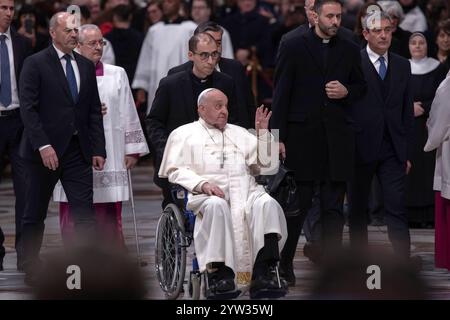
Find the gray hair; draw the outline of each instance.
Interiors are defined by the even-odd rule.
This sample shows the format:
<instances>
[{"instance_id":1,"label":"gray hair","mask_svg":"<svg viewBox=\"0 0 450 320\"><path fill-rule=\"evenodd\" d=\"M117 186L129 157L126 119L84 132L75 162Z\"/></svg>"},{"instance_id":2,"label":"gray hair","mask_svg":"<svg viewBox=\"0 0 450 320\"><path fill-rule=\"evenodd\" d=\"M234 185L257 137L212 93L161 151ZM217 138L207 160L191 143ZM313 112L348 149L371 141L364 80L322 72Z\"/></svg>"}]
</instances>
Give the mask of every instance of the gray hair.
<instances>
[{"instance_id":1,"label":"gray hair","mask_svg":"<svg viewBox=\"0 0 450 320\"><path fill-rule=\"evenodd\" d=\"M91 24L84 24L86 25L82 25L79 29L79 32L78 41L82 43L83 42L84 42L85 37L85 33L89 31L97 31L101 33L101 31L97 25Z\"/></svg>"},{"instance_id":2,"label":"gray hair","mask_svg":"<svg viewBox=\"0 0 450 320\"><path fill-rule=\"evenodd\" d=\"M390 15L384 11L376 10L377 11L368 12L366 16L362 19L362 24L363 30L369 30L368 25L370 24L368 23L373 23L374 19L376 22L377 20L381 22L383 20L388 20L392 25L392 19Z\"/></svg>"},{"instance_id":3,"label":"gray hair","mask_svg":"<svg viewBox=\"0 0 450 320\"><path fill-rule=\"evenodd\" d=\"M64 15L69 14L65 11L61 11L54 14L49 21L49 28L50 30L54 30L57 26L59 22L58 23L58 18L59 18Z\"/></svg>"},{"instance_id":4,"label":"gray hair","mask_svg":"<svg viewBox=\"0 0 450 320\"><path fill-rule=\"evenodd\" d=\"M398 18L400 23L404 18L404 13L403 9L398 1L394 1L382 0L383 1L378 1L377 4L386 12L391 16L391 18L395 16L396 17Z\"/></svg>"},{"instance_id":5,"label":"gray hair","mask_svg":"<svg viewBox=\"0 0 450 320\"><path fill-rule=\"evenodd\" d=\"M215 88L209 88L204 90L199 94L197 102L197 106L203 105L204 104L206 99L207 99L209 93L213 91L221 91Z\"/></svg>"}]
</instances>

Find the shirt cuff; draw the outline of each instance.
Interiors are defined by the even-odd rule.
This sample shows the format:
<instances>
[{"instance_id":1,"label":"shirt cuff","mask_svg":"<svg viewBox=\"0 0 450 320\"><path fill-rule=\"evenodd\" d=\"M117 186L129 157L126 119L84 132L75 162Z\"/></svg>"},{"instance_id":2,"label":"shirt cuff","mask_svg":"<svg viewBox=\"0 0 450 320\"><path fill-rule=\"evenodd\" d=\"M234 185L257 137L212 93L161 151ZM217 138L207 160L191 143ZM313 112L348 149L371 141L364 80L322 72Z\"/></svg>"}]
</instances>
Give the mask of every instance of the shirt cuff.
<instances>
[{"instance_id":1,"label":"shirt cuff","mask_svg":"<svg viewBox=\"0 0 450 320\"><path fill-rule=\"evenodd\" d=\"M209 181L203 180L194 187L194 191L198 193L203 193L202 188L203 185Z\"/></svg>"},{"instance_id":2,"label":"shirt cuff","mask_svg":"<svg viewBox=\"0 0 450 320\"><path fill-rule=\"evenodd\" d=\"M52 146L50 145L43 145L45 146L41 146L39 149L39 151L43 151L42 150L47 148Z\"/></svg>"}]
</instances>

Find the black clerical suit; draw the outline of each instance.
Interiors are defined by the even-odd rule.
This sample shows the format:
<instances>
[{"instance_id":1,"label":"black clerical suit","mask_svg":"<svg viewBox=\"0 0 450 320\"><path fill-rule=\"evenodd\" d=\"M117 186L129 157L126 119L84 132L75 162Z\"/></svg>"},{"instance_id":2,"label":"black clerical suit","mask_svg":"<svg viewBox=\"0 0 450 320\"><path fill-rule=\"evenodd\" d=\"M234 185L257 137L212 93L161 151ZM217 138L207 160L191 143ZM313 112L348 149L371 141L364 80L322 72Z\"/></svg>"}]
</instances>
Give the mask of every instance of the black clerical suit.
<instances>
[{"instance_id":1,"label":"black clerical suit","mask_svg":"<svg viewBox=\"0 0 450 320\"><path fill-rule=\"evenodd\" d=\"M341 244L343 218L342 209L346 183L351 178L353 171L354 147L354 134L351 119L346 116L346 109L364 93L366 86L360 64L359 48L351 42L336 36L327 43L317 36L313 28L286 40L280 50L275 76L275 89L272 110L271 129L279 129L280 139L286 146L286 165L294 171L300 188L300 216L287 219L288 227L288 238L282 253L281 265L291 267L302 225L302 219L311 206L314 186L314 182L318 183L321 208L321 220L323 227L324 250L328 252ZM348 91L348 95L341 99L329 99L325 91L326 82L338 80Z\"/></svg>"},{"instance_id":2,"label":"black clerical suit","mask_svg":"<svg viewBox=\"0 0 450 320\"><path fill-rule=\"evenodd\" d=\"M238 115L237 124L246 128L254 128L254 123L256 108L253 99L253 95L251 91L249 82L245 72L245 70L241 63L233 59L221 57L218 63L220 71L229 76L234 80L236 93L235 91L237 109ZM192 60L172 68L169 70L168 75L182 71L192 70L193 64Z\"/></svg>"}]
</instances>

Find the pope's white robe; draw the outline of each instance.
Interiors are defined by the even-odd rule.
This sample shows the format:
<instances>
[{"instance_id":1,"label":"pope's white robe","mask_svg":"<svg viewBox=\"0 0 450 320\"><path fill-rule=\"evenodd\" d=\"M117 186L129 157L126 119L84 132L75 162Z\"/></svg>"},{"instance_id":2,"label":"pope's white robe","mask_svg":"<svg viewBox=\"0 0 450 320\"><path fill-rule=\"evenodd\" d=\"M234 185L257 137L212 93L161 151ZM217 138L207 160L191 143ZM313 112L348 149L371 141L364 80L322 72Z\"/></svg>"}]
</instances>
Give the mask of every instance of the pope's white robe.
<instances>
[{"instance_id":1,"label":"pope's white robe","mask_svg":"<svg viewBox=\"0 0 450 320\"><path fill-rule=\"evenodd\" d=\"M434 179L433 189L441 192L441 196L447 199L450 199L450 118L450 71L445 80L441 83L436 92L431 108L428 121L427 120L428 134L428 139L424 148L424 151L431 151L437 148L436 155L436 161Z\"/></svg>"},{"instance_id":2,"label":"pope's white robe","mask_svg":"<svg viewBox=\"0 0 450 320\"><path fill-rule=\"evenodd\" d=\"M250 166L257 163L257 154L260 162L270 166L265 169L260 166L261 172L270 170L275 173L278 167L278 152L272 142L273 159L264 156L256 150L265 150L272 135L266 133L258 139L244 128L228 124L223 132L206 124L201 118L201 120L179 127L171 133L167 142L159 173L159 177L167 177L171 183L180 185L187 189L189 194L187 207L195 212L196 218L194 230L194 242L200 270L204 271L209 262L223 262L235 271L238 283L249 283L253 264L259 251L264 245L264 234L276 232L279 236L279 248L281 251L287 236L286 221L282 209L276 201L267 194L262 186L257 184L251 173ZM206 181L218 185L225 193L225 199L197 192ZM220 167L223 160L223 168Z\"/></svg>"},{"instance_id":3,"label":"pope's white robe","mask_svg":"<svg viewBox=\"0 0 450 320\"><path fill-rule=\"evenodd\" d=\"M138 89L144 89L148 94L148 100L147 115L152 105L157 88L161 79L167 75L168 71L172 68L188 61L188 42L197 26L193 21L185 21L179 24L167 24L163 22L159 22L149 28L143 43L138 61L134 78L131 88Z\"/></svg>"},{"instance_id":4,"label":"pope's white robe","mask_svg":"<svg viewBox=\"0 0 450 320\"><path fill-rule=\"evenodd\" d=\"M97 76L97 81L100 101L106 105L107 109L107 113L103 117L107 157L103 171L93 170L94 203L102 203L124 201L129 200L129 191L127 171L124 160L125 155L137 154L141 156L148 154L149 151L138 116L126 73L124 69L120 67L104 64L104 76ZM53 201L64 202L68 202L60 181L58 182L54 190L53 197Z\"/></svg>"}]
</instances>

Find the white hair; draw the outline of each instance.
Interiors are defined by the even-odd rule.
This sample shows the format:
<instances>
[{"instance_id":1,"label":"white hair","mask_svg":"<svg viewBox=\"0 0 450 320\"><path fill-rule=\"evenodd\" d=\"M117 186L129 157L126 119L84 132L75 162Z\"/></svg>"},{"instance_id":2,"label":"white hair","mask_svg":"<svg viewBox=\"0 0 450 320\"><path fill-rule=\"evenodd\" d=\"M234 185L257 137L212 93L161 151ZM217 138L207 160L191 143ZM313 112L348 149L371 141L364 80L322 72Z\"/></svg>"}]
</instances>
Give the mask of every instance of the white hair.
<instances>
[{"instance_id":1,"label":"white hair","mask_svg":"<svg viewBox=\"0 0 450 320\"><path fill-rule=\"evenodd\" d=\"M80 43L84 42L85 34L86 32L91 31L97 31L101 33L101 32L100 28L96 25L92 24L84 24L86 25L82 25L79 29L79 34L78 39Z\"/></svg>"},{"instance_id":2,"label":"white hair","mask_svg":"<svg viewBox=\"0 0 450 320\"><path fill-rule=\"evenodd\" d=\"M402 7L398 1L393 1L381 0L383 1L378 1L377 3L382 9L384 11L387 13L392 17L394 16L398 18L401 23L404 18L404 12Z\"/></svg>"},{"instance_id":3,"label":"white hair","mask_svg":"<svg viewBox=\"0 0 450 320\"><path fill-rule=\"evenodd\" d=\"M378 10L370 11L372 12L367 12L367 15L363 18L362 19L362 26L364 30L368 30L373 28L375 26L379 27L381 20L387 20L391 23L392 23L392 19L390 15L386 12L385 11L381 11L380 12L378 7L377 6Z\"/></svg>"},{"instance_id":4,"label":"white hair","mask_svg":"<svg viewBox=\"0 0 450 320\"><path fill-rule=\"evenodd\" d=\"M218 92L219 90L215 88L209 88L204 90L199 94L197 102L197 106L203 105L207 96L209 93L209 92L217 90Z\"/></svg>"}]
</instances>

